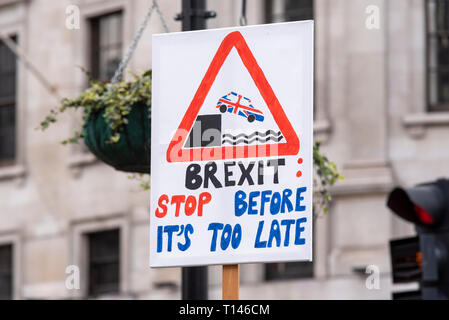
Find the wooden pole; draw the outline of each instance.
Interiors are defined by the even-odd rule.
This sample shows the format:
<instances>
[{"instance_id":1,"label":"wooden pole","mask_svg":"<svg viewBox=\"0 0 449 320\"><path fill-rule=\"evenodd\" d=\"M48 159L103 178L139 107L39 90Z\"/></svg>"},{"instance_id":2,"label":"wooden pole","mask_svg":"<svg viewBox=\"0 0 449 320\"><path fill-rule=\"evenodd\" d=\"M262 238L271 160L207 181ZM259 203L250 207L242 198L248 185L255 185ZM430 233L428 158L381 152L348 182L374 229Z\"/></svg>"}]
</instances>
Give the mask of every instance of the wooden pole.
<instances>
[{"instance_id":1,"label":"wooden pole","mask_svg":"<svg viewBox=\"0 0 449 320\"><path fill-rule=\"evenodd\" d=\"M239 300L239 288L240 268L239 264L233 264L231 265L223 265L222 280L222 300Z\"/></svg>"}]
</instances>

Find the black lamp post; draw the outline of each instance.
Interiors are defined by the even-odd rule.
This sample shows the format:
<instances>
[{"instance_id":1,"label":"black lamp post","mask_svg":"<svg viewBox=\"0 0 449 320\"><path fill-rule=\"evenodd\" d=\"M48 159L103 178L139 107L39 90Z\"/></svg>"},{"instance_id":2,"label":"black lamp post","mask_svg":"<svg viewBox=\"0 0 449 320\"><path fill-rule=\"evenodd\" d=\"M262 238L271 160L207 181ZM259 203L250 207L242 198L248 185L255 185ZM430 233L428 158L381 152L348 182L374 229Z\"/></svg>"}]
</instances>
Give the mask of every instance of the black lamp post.
<instances>
[{"instance_id":1,"label":"black lamp post","mask_svg":"<svg viewBox=\"0 0 449 320\"><path fill-rule=\"evenodd\" d=\"M182 300L204 300L208 299L208 284L207 267L203 266L198 267L182 267ZM174 15L175 20L182 21L182 31L186 31L206 29L206 19L215 17L217 12L206 10L206 0L182 0L182 13Z\"/></svg>"}]
</instances>

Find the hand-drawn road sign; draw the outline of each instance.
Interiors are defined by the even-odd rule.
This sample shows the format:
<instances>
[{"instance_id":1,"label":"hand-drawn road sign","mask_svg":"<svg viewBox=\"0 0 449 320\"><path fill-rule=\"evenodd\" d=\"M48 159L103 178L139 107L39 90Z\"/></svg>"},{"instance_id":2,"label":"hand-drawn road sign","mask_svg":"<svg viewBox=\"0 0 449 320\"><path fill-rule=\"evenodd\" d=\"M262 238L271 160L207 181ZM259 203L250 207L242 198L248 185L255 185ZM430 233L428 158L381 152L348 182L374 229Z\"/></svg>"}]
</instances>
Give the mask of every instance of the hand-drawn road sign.
<instances>
[{"instance_id":1,"label":"hand-drawn road sign","mask_svg":"<svg viewBox=\"0 0 449 320\"><path fill-rule=\"evenodd\" d=\"M254 157L258 155L258 149L257 145L248 145L233 147L222 146L220 147L209 147L208 152L192 152L188 149L181 147L183 146L208 93L225 61L233 48L236 49L242 61L268 107L278 126L283 135L285 142L280 142L278 148L267 148L268 156L278 156L293 155L297 153L299 149L299 139L284 112L273 90L242 35L238 30L230 33L224 38L211 63L177 130L167 150L167 161L172 162L177 162L245 158ZM237 110L238 106L233 108Z\"/></svg>"},{"instance_id":2,"label":"hand-drawn road sign","mask_svg":"<svg viewBox=\"0 0 449 320\"><path fill-rule=\"evenodd\" d=\"M312 260L312 216L313 80L313 22L306 21L256 26L157 35L153 36L152 141L151 166L150 265L154 267L258 262Z\"/></svg>"}]
</instances>

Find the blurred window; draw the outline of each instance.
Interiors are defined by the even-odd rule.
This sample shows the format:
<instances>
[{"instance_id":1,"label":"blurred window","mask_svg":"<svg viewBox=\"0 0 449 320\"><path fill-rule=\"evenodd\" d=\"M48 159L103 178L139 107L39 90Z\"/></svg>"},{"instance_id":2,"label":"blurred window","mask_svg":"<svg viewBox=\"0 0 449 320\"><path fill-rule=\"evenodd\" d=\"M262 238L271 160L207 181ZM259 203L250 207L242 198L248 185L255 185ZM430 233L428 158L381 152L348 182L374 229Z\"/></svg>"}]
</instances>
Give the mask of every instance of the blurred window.
<instances>
[{"instance_id":1,"label":"blurred window","mask_svg":"<svg viewBox=\"0 0 449 320\"><path fill-rule=\"evenodd\" d=\"M266 264L265 275L265 280L279 280L283 279L304 278L309 278L313 277L313 262L289 262L287 263L272 263Z\"/></svg>"},{"instance_id":2,"label":"blurred window","mask_svg":"<svg viewBox=\"0 0 449 320\"><path fill-rule=\"evenodd\" d=\"M123 33L122 29L123 19L123 15L121 11L93 18L90 20L91 30L91 73L94 78L104 81L110 81L122 58Z\"/></svg>"},{"instance_id":3,"label":"blurred window","mask_svg":"<svg viewBox=\"0 0 449 320\"><path fill-rule=\"evenodd\" d=\"M16 58L13 52L0 40L0 165L7 165L14 162L16 155L16 74L17 70ZM11 39L16 41L16 37Z\"/></svg>"},{"instance_id":4,"label":"blurred window","mask_svg":"<svg viewBox=\"0 0 449 320\"><path fill-rule=\"evenodd\" d=\"M12 245L1 245L0 248L0 300L7 300L12 299L13 292L13 274L12 269L13 265L12 260Z\"/></svg>"},{"instance_id":5,"label":"blurred window","mask_svg":"<svg viewBox=\"0 0 449 320\"><path fill-rule=\"evenodd\" d=\"M91 233L87 234L88 240L88 248L89 284L89 296L96 296L104 294L115 294L119 293L120 275L120 231L117 229Z\"/></svg>"},{"instance_id":6,"label":"blurred window","mask_svg":"<svg viewBox=\"0 0 449 320\"><path fill-rule=\"evenodd\" d=\"M427 98L428 106L430 111L436 111L449 110L449 0L426 0L427 8L427 87Z\"/></svg>"},{"instance_id":7,"label":"blurred window","mask_svg":"<svg viewBox=\"0 0 449 320\"><path fill-rule=\"evenodd\" d=\"M314 18L313 0L265 0L265 19L267 23L271 23L304 20L310 20ZM287 263L271 263L265 264L265 279L268 280L302 278L308 278L313 277L313 262L289 262Z\"/></svg>"},{"instance_id":8,"label":"blurred window","mask_svg":"<svg viewBox=\"0 0 449 320\"><path fill-rule=\"evenodd\" d=\"M305 20L309 20L313 19L313 0L265 0L265 19L267 23L271 23L291 21Z\"/></svg>"}]
</instances>

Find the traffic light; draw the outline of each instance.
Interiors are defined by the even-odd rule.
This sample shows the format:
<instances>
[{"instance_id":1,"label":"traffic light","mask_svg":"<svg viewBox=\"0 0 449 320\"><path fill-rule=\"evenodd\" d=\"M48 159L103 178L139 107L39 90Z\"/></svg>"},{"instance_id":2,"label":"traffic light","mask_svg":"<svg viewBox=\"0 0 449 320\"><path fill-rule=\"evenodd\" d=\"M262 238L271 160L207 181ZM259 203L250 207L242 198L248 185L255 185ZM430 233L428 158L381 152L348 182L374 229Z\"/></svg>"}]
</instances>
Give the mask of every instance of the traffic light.
<instances>
[{"instance_id":1,"label":"traffic light","mask_svg":"<svg viewBox=\"0 0 449 320\"><path fill-rule=\"evenodd\" d=\"M410 188L403 188L397 187L388 195L387 205L395 214L415 225L419 241L419 250L409 262L416 268L414 281L416 278L416 274L421 274L420 285L422 299L449 299L449 194L449 179L439 179L433 182L420 184ZM393 279L400 278L401 266L406 266L401 259L398 260L397 252L393 251L402 243L392 241L391 244ZM413 255L409 249L408 254L409 258Z\"/></svg>"},{"instance_id":2,"label":"traffic light","mask_svg":"<svg viewBox=\"0 0 449 320\"><path fill-rule=\"evenodd\" d=\"M400 239L390 241L390 248L392 271L392 277L393 283L401 283L420 282L422 279L422 255L419 242L419 237L412 237ZM392 295L393 300L420 300L422 295L421 290L414 290L416 291L396 292Z\"/></svg>"}]
</instances>

